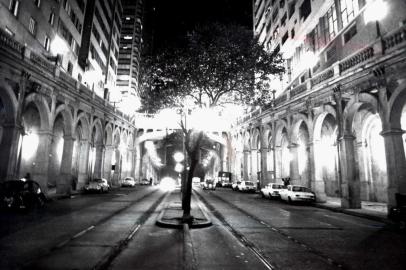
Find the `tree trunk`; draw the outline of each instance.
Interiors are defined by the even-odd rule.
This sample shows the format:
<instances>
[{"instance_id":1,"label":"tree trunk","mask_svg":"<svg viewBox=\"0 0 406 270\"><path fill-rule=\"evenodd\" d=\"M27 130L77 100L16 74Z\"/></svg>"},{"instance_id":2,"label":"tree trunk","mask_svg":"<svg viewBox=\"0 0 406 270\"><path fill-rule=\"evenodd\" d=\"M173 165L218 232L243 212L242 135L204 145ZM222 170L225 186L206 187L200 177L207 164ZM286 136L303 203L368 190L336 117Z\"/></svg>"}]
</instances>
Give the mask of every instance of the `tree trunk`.
<instances>
[{"instance_id":1,"label":"tree trunk","mask_svg":"<svg viewBox=\"0 0 406 270\"><path fill-rule=\"evenodd\" d=\"M193 216L191 216L191 202L192 184L192 180L194 173L195 168L197 167L198 161L198 155L200 147L200 143L203 137L203 132L199 132L198 138L195 143L191 148L191 149L187 147L188 151L188 155L190 159L190 168L188 172L186 180L183 184L184 184L182 196L182 203L183 215L182 220L186 223L191 223L193 220ZM189 135L186 139L186 144L190 144L189 143L191 139Z\"/></svg>"}]
</instances>

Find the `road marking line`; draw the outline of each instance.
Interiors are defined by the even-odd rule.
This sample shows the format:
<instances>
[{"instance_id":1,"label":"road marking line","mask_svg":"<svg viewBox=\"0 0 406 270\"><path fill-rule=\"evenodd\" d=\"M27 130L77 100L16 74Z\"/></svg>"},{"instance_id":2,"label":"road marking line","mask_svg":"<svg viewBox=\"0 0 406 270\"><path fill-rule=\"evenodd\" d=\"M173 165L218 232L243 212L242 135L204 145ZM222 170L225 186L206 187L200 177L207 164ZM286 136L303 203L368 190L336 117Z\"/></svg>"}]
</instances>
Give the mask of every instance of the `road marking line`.
<instances>
[{"instance_id":1,"label":"road marking line","mask_svg":"<svg viewBox=\"0 0 406 270\"><path fill-rule=\"evenodd\" d=\"M141 226L139 223L134 229L133 231L132 229L132 231L129 235L126 240L127 240L127 241L132 239L132 238L139 229Z\"/></svg>"},{"instance_id":2,"label":"road marking line","mask_svg":"<svg viewBox=\"0 0 406 270\"><path fill-rule=\"evenodd\" d=\"M81 236L91 230L95 228L95 226L91 225L93 226L91 226L84 230L78 233L71 238L74 239L75 239Z\"/></svg>"}]
</instances>

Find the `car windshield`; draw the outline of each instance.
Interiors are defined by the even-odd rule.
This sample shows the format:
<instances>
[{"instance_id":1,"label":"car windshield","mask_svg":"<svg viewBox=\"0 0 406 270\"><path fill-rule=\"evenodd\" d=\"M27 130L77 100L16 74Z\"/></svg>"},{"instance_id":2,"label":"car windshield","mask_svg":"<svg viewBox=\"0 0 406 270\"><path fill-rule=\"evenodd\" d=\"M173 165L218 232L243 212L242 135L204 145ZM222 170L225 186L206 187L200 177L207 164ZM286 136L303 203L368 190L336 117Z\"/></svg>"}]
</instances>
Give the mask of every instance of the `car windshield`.
<instances>
[{"instance_id":1,"label":"car windshield","mask_svg":"<svg viewBox=\"0 0 406 270\"><path fill-rule=\"evenodd\" d=\"M125 180L127 180L131 181L133 179L129 178L125 178Z\"/></svg>"},{"instance_id":2,"label":"car windshield","mask_svg":"<svg viewBox=\"0 0 406 270\"><path fill-rule=\"evenodd\" d=\"M249 186L253 186L255 184L252 182L245 182L245 185Z\"/></svg>"},{"instance_id":3,"label":"car windshield","mask_svg":"<svg viewBox=\"0 0 406 270\"><path fill-rule=\"evenodd\" d=\"M305 187L295 186L293 186L292 189L292 191L301 192L311 192L311 190Z\"/></svg>"},{"instance_id":4,"label":"car windshield","mask_svg":"<svg viewBox=\"0 0 406 270\"><path fill-rule=\"evenodd\" d=\"M283 185L275 184L272 186L274 189L282 189L285 187Z\"/></svg>"},{"instance_id":5,"label":"car windshield","mask_svg":"<svg viewBox=\"0 0 406 270\"><path fill-rule=\"evenodd\" d=\"M104 179L95 179L94 182L101 183L105 182L102 180Z\"/></svg>"}]
</instances>

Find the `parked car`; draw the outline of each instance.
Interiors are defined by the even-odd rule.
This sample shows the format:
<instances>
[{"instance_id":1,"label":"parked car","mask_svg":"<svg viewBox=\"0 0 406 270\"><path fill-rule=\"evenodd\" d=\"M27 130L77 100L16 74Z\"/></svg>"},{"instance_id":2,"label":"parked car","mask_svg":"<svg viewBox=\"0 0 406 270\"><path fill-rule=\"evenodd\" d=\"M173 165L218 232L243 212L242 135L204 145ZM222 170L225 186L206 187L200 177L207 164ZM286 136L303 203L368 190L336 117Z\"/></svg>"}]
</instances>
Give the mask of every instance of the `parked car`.
<instances>
[{"instance_id":1,"label":"parked car","mask_svg":"<svg viewBox=\"0 0 406 270\"><path fill-rule=\"evenodd\" d=\"M316 196L315 198L315 193L313 192L308 188L303 186L297 185L288 185L286 189L281 189L279 193L280 193L280 195L281 199L290 202L298 201L305 202L315 202Z\"/></svg>"},{"instance_id":2,"label":"parked car","mask_svg":"<svg viewBox=\"0 0 406 270\"><path fill-rule=\"evenodd\" d=\"M231 186L233 188L231 189L235 191L238 190L238 185L242 182L240 181L235 181L237 182L233 182Z\"/></svg>"},{"instance_id":3,"label":"parked car","mask_svg":"<svg viewBox=\"0 0 406 270\"><path fill-rule=\"evenodd\" d=\"M86 186L85 184L84 190L87 192L100 192L100 193L104 192L108 192L110 189L110 185L109 185L107 180L103 178L92 179Z\"/></svg>"},{"instance_id":4,"label":"parked car","mask_svg":"<svg viewBox=\"0 0 406 270\"><path fill-rule=\"evenodd\" d=\"M262 188L260 192L261 192L262 197L269 198L280 198L280 193L281 189L285 189L285 187L283 184L269 183L271 184L267 184L264 188Z\"/></svg>"},{"instance_id":5,"label":"parked car","mask_svg":"<svg viewBox=\"0 0 406 270\"><path fill-rule=\"evenodd\" d=\"M211 190L215 190L216 188L216 186L214 180L210 179L208 179L204 181L203 188L204 190L208 189Z\"/></svg>"},{"instance_id":6,"label":"parked car","mask_svg":"<svg viewBox=\"0 0 406 270\"><path fill-rule=\"evenodd\" d=\"M241 181L240 184L237 185L237 189L238 191L249 192L254 192L256 191L256 187L254 183L251 181Z\"/></svg>"},{"instance_id":7,"label":"parked car","mask_svg":"<svg viewBox=\"0 0 406 270\"><path fill-rule=\"evenodd\" d=\"M0 199L1 207L7 209L31 209L37 207L42 207L46 201L46 197L42 190L40 186L36 181L30 180L22 181L24 180L11 180L3 182L0 186Z\"/></svg>"},{"instance_id":8,"label":"parked car","mask_svg":"<svg viewBox=\"0 0 406 270\"><path fill-rule=\"evenodd\" d=\"M150 181L148 179L144 178L140 181L140 185L150 185Z\"/></svg>"},{"instance_id":9,"label":"parked car","mask_svg":"<svg viewBox=\"0 0 406 270\"><path fill-rule=\"evenodd\" d=\"M135 181L133 177L125 177L122 181L121 186L124 187L134 187L135 185Z\"/></svg>"}]
</instances>

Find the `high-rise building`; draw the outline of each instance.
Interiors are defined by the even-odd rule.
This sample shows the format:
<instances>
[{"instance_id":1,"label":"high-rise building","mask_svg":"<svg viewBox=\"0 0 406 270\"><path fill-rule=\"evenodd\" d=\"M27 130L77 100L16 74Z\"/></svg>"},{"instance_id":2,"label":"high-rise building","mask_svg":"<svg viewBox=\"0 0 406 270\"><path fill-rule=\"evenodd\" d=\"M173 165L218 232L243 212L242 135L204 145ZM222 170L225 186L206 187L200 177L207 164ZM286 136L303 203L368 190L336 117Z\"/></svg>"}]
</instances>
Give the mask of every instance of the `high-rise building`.
<instances>
[{"instance_id":1,"label":"high-rise building","mask_svg":"<svg viewBox=\"0 0 406 270\"><path fill-rule=\"evenodd\" d=\"M123 9L120 0L88 0L86 4L83 32L82 36L81 47L79 54L79 64L86 72L84 79L91 89L94 89L97 94L102 96L108 100L110 91L115 91L115 86L118 61L119 43L119 39L121 28L121 20Z\"/></svg>"},{"instance_id":2,"label":"high-rise building","mask_svg":"<svg viewBox=\"0 0 406 270\"><path fill-rule=\"evenodd\" d=\"M130 107L133 111L136 105L137 99L138 80L140 60L142 45L142 39L144 0L138 0L134 1L128 0L123 0L124 12L123 11L122 22L123 24L121 33L120 44L120 48L118 62L117 83L117 87L121 93L121 95L118 106L125 111L125 108Z\"/></svg>"}]
</instances>

